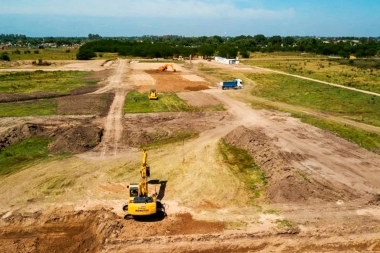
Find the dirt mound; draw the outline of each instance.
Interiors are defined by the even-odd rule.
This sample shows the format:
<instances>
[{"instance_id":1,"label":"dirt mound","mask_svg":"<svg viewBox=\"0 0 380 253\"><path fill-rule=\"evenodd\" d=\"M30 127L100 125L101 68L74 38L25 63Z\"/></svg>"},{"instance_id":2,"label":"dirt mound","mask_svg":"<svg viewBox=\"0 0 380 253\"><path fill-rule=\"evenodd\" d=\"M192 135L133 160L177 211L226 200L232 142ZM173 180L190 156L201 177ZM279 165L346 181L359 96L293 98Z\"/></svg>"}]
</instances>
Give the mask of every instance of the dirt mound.
<instances>
[{"instance_id":1,"label":"dirt mound","mask_svg":"<svg viewBox=\"0 0 380 253\"><path fill-rule=\"evenodd\" d=\"M346 200L358 197L348 190L342 190L345 186L337 187L336 182L334 185L326 180L315 175L309 175L299 168L296 168L294 163L304 159L297 154L280 151L272 142L273 142L265 133L262 129L257 128L251 130L244 127L240 126L226 136L225 140L229 143L239 148L247 150L253 157L256 164L264 171L268 181L267 192L267 196L272 203L295 203L335 201L339 199Z\"/></svg>"},{"instance_id":2,"label":"dirt mound","mask_svg":"<svg viewBox=\"0 0 380 253\"><path fill-rule=\"evenodd\" d=\"M75 121L70 121L70 123L62 124L44 124L28 123L19 125L8 130L0 135L0 150L2 150L9 146L31 137L53 138L53 142L49 146L49 151L54 153L67 152L74 154L86 151L96 146L101 141L103 130L100 126L92 123L88 120L79 120Z\"/></svg>"},{"instance_id":3,"label":"dirt mound","mask_svg":"<svg viewBox=\"0 0 380 253\"><path fill-rule=\"evenodd\" d=\"M83 211L67 213L68 214L57 213L51 214L45 218L41 212L29 213L15 213L7 217L1 219L0 240L3 252L95 252L99 252L106 238L116 234L121 230L122 226L117 216L109 211L102 210L96 211Z\"/></svg>"},{"instance_id":4,"label":"dirt mound","mask_svg":"<svg viewBox=\"0 0 380 253\"><path fill-rule=\"evenodd\" d=\"M93 148L99 144L101 140L103 133L103 128L89 124L87 125L81 125L68 129L58 136L53 142L49 144L49 151L53 153L68 152L75 154L87 151Z\"/></svg>"},{"instance_id":5,"label":"dirt mound","mask_svg":"<svg viewBox=\"0 0 380 253\"><path fill-rule=\"evenodd\" d=\"M25 101L32 100L47 98L72 97L70 96L79 95L90 93L95 91L101 86L99 85L97 86L85 86L75 89L68 94L64 94L56 92L51 92L43 91L45 92L23 93L0 93L0 103L13 102Z\"/></svg>"},{"instance_id":6,"label":"dirt mound","mask_svg":"<svg viewBox=\"0 0 380 253\"><path fill-rule=\"evenodd\" d=\"M208 86L204 85L199 85L197 86L192 86L184 87L185 90L192 91L198 91L208 89Z\"/></svg>"},{"instance_id":7,"label":"dirt mound","mask_svg":"<svg viewBox=\"0 0 380 253\"><path fill-rule=\"evenodd\" d=\"M57 93L58 92L34 92L36 93L25 94L5 93L0 93L0 103L13 102L25 101L38 99L47 98L52 98L56 97L65 96L65 95Z\"/></svg>"}]
</instances>

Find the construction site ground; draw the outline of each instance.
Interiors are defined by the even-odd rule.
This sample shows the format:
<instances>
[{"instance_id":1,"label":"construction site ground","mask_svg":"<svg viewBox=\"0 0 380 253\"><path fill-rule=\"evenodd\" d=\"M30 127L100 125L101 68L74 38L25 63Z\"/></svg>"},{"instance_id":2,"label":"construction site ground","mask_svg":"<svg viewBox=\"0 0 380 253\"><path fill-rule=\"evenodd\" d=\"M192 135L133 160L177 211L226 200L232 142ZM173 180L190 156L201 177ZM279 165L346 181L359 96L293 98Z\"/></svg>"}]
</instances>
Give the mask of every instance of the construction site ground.
<instances>
[{"instance_id":1,"label":"construction site ground","mask_svg":"<svg viewBox=\"0 0 380 253\"><path fill-rule=\"evenodd\" d=\"M119 59L114 61L76 61L54 64L46 70L79 70L106 71L107 76L98 89L91 93L68 97L60 106L60 110L74 112L70 116L0 117L0 145L9 145L31 136L46 136L54 139L49 148L52 154L69 151L75 155L33 164L16 173L0 177L0 252L228 252L380 252L380 155L366 150L333 134L304 123L286 113L272 110L256 110L243 101L249 97L249 89L235 90L222 90L214 80L198 73L196 60L189 64L175 64L176 71L159 72L155 70L163 63L148 63ZM159 192L168 216L148 219L125 219L122 208L126 201L128 182L138 182L141 154L140 145L152 143L157 139L184 131L199 132L198 137L148 150L148 162L151 168L150 192ZM209 111L123 114L123 107L127 92L134 90L147 93L153 87L160 93L174 92L190 105L202 108L222 104L226 111ZM218 143L223 138L228 143L248 151L265 174L267 182L266 195L252 202L250 187L243 184L226 164L218 150ZM109 94L111 101L108 112L91 115L74 115L77 108L86 108L102 94ZM253 72L266 70L242 66L233 66L204 61L214 68ZM1 71L27 71L34 68L25 63Z\"/></svg>"}]
</instances>

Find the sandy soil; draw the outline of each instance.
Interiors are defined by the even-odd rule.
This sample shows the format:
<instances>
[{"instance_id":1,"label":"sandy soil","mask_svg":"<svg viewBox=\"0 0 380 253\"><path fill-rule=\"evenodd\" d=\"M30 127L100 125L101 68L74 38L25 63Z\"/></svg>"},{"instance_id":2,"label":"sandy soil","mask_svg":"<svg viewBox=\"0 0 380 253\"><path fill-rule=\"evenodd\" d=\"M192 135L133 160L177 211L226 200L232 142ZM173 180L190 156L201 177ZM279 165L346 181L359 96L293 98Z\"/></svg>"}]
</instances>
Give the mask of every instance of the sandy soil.
<instances>
[{"instance_id":1,"label":"sandy soil","mask_svg":"<svg viewBox=\"0 0 380 253\"><path fill-rule=\"evenodd\" d=\"M44 120L52 126L65 124L79 126L85 121L89 125L102 125L104 129L100 144L92 150L61 160L54 160L31 166L17 173L0 178L2 197L0 201L0 241L6 252L124 252L128 251L157 252L349 252L380 250L380 228L378 224L380 217L380 156L363 149L332 134L303 123L287 114L268 110L256 110L230 97L244 97L244 91L224 91L207 82L194 70L175 65L176 72L156 72L159 64L132 63L119 59L109 67L115 72L95 94L114 92L115 96L107 117L32 117L16 119L0 118L0 137L9 136L9 129L21 126L18 133L34 134L25 124L43 125ZM199 137L148 151L148 161L152 170L151 191L159 192L169 216L149 221L123 219L122 207L125 202L127 182L139 180L138 171L141 153L136 147L140 143L172 134L185 129L200 132ZM190 104L200 106L223 104L227 112L167 113L122 115L122 108L126 92L136 88L144 91L154 86L159 92L173 91ZM266 196L252 204L250 192L223 162L217 149L220 138L249 152L265 173L268 183ZM248 67L231 66L232 70L257 71ZM231 67L212 62L206 63L225 68Z\"/></svg>"}]
</instances>

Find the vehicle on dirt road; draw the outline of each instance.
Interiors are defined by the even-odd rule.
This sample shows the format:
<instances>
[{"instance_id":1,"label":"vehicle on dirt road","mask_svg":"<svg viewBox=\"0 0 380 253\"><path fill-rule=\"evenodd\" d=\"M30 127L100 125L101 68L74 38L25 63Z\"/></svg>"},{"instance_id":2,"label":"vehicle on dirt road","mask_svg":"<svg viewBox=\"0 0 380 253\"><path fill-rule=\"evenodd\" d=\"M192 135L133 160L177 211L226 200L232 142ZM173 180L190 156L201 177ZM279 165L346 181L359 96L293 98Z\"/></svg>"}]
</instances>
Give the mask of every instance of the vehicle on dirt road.
<instances>
[{"instance_id":1,"label":"vehicle on dirt road","mask_svg":"<svg viewBox=\"0 0 380 253\"><path fill-rule=\"evenodd\" d=\"M151 89L149 93L149 100L157 100L158 98L157 94L156 89Z\"/></svg>"},{"instance_id":2,"label":"vehicle on dirt road","mask_svg":"<svg viewBox=\"0 0 380 253\"><path fill-rule=\"evenodd\" d=\"M241 79L235 79L231 81L226 81L220 82L220 84L223 90L226 89L239 89L243 88L242 81Z\"/></svg>"},{"instance_id":3,"label":"vehicle on dirt road","mask_svg":"<svg viewBox=\"0 0 380 253\"><path fill-rule=\"evenodd\" d=\"M123 208L124 211L127 211L126 217L129 216L135 217L142 216L149 216L154 215L158 213L165 213L164 207L161 203L159 199L157 199L157 192L149 196L148 189L148 179L150 176L150 168L147 162L147 154L144 149L142 159L142 164L140 172L141 178L139 183L131 183L127 186L128 190L128 202Z\"/></svg>"}]
</instances>

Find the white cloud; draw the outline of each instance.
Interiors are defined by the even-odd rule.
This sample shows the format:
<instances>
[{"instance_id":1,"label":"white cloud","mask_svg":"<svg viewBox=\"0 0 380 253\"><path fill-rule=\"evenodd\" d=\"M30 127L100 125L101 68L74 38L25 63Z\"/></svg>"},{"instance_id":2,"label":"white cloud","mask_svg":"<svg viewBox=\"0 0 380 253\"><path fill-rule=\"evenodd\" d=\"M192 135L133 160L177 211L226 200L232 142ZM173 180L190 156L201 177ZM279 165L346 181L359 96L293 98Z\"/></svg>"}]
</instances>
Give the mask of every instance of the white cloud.
<instances>
[{"instance_id":1,"label":"white cloud","mask_svg":"<svg viewBox=\"0 0 380 253\"><path fill-rule=\"evenodd\" d=\"M246 19L281 19L291 17L295 15L294 9L272 10L262 8L246 7L241 7L233 1L223 0L218 1L212 0L136 0L64 0L52 0L48 1L40 0L29 1L25 0L18 0L3 5L0 9L0 13L7 14L37 14L44 15L48 14L59 15L70 15L114 17L134 17L138 18L142 17L157 18L223 18Z\"/></svg>"}]
</instances>

